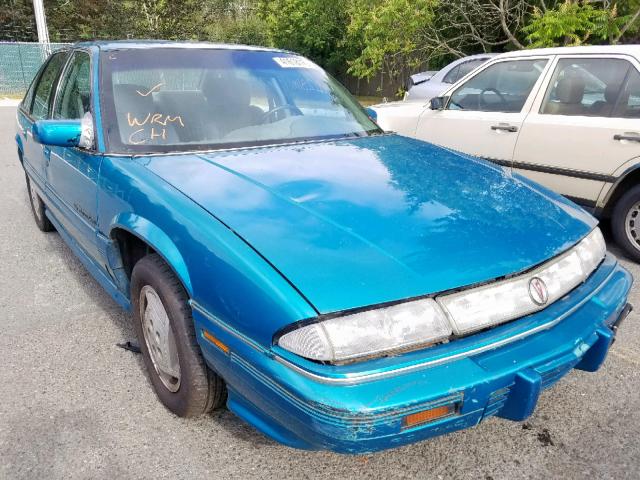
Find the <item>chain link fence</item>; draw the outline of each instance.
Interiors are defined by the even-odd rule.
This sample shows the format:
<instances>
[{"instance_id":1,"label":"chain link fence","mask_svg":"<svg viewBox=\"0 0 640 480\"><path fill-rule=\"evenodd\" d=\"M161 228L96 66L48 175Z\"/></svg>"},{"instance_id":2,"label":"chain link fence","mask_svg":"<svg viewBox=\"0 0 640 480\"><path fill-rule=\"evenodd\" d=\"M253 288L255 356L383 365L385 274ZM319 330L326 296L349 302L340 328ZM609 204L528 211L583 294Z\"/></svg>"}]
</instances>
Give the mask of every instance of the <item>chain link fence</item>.
<instances>
[{"instance_id":1,"label":"chain link fence","mask_svg":"<svg viewBox=\"0 0 640 480\"><path fill-rule=\"evenodd\" d=\"M50 53L68 45L67 43L52 43L45 45L33 42L0 42L0 96L6 95L11 96L19 96L25 93L33 78L42 64Z\"/></svg>"}]
</instances>

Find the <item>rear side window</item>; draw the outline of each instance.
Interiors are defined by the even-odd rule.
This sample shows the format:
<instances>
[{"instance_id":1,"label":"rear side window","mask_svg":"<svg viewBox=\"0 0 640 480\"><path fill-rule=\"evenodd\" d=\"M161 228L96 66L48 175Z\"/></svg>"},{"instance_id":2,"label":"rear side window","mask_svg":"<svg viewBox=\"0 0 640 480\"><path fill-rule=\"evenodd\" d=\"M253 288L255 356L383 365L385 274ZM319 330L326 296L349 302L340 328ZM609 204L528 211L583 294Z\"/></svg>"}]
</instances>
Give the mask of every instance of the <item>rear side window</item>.
<instances>
[{"instance_id":1,"label":"rear side window","mask_svg":"<svg viewBox=\"0 0 640 480\"><path fill-rule=\"evenodd\" d=\"M38 72L32 81L21 103L21 107L25 112L30 112L32 102L34 94L35 86L38 76L40 72Z\"/></svg>"},{"instance_id":2,"label":"rear side window","mask_svg":"<svg viewBox=\"0 0 640 480\"><path fill-rule=\"evenodd\" d=\"M61 52L53 55L46 65L35 87L35 92L33 102L30 113L37 120L42 119L47 117L49 112L50 99L53 88L67 57L67 52Z\"/></svg>"},{"instance_id":3,"label":"rear side window","mask_svg":"<svg viewBox=\"0 0 640 480\"><path fill-rule=\"evenodd\" d=\"M486 59L478 59L476 60L472 60L464 63L460 65L460 67L456 81L462 78L486 61Z\"/></svg>"},{"instance_id":4,"label":"rear side window","mask_svg":"<svg viewBox=\"0 0 640 480\"><path fill-rule=\"evenodd\" d=\"M595 116L604 117L619 116L623 117L634 113L629 111L638 95L637 87L633 86L633 78L637 78L638 74L634 67L626 60L610 58L585 58L581 59L561 59L556 67L540 111L544 114L578 116Z\"/></svg>"},{"instance_id":5,"label":"rear side window","mask_svg":"<svg viewBox=\"0 0 640 480\"><path fill-rule=\"evenodd\" d=\"M81 119L85 113L90 112L90 58L88 54L84 52L76 52L71 60L64 76L61 80L61 85L54 109L53 118L60 119Z\"/></svg>"},{"instance_id":6,"label":"rear side window","mask_svg":"<svg viewBox=\"0 0 640 480\"><path fill-rule=\"evenodd\" d=\"M447 109L454 110L486 111L514 113L521 111L535 84L546 65L548 59L520 60L506 61L493 64L472 77L464 83L452 94Z\"/></svg>"},{"instance_id":7,"label":"rear side window","mask_svg":"<svg viewBox=\"0 0 640 480\"><path fill-rule=\"evenodd\" d=\"M640 73L632 66L630 66L630 70L616 105L613 116L627 118L640 118Z\"/></svg>"},{"instance_id":8,"label":"rear side window","mask_svg":"<svg viewBox=\"0 0 640 480\"><path fill-rule=\"evenodd\" d=\"M460 67L460 65L453 67L448 73L447 73L443 79L443 83L454 84L457 78L458 78L458 74Z\"/></svg>"},{"instance_id":9,"label":"rear side window","mask_svg":"<svg viewBox=\"0 0 640 480\"><path fill-rule=\"evenodd\" d=\"M444 77L443 82L452 84L465 76L473 70L482 64L486 62L486 59L477 59L465 62L457 66L453 69Z\"/></svg>"}]
</instances>

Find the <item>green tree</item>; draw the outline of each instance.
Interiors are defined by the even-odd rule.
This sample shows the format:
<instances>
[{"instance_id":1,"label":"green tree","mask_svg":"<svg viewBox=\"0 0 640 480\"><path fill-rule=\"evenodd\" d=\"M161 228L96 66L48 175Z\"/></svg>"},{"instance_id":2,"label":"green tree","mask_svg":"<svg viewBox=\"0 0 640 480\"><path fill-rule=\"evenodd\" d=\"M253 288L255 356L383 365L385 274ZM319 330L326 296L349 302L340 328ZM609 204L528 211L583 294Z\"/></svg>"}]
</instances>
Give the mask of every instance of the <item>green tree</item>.
<instances>
[{"instance_id":1,"label":"green tree","mask_svg":"<svg viewBox=\"0 0 640 480\"><path fill-rule=\"evenodd\" d=\"M600 42L618 37L622 27L630 18L618 16L616 4L608 8L597 8L591 3L568 0L554 8L543 11L537 7L534 11L530 23L522 29L532 47L550 47L558 45L579 45L587 43Z\"/></svg>"},{"instance_id":2,"label":"green tree","mask_svg":"<svg viewBox=\"0 0 640 480\"><path fill-rule=\"evenodd\" d=\"M408 74L418 70L438 68L455 58L479 52L497 52L534 46L572 45L596 43L640 43L640 0L283 0L44 0L51 41L73 41L87 39L132 38L162 38L172 40L199 40L266 45L292 50L303 54L339 76L349 73L355 77L400 85ZM0 40L37 40L31 0L0 0Z\"/></svg>"},{"instance_id":3,"label":"green tree","mask_svg":"<svg viewBox=\"0 0 640 480\"><path fill-rule=\"evenodd\" d=\"M269 44L276 47L292 50L308 57L334 72L339 72L345 64L345 51L343 41L344 33L348 23L348 18L346 6L349 2L344 0L260 0L258 7L258 13L265 21Z\"/></svg>"},{"instance_id":4,"label":"green tree","mask_svg":"<svg viewBox=\"0 0 640 480\"><path fill-rule=\"evenodd\" d=\"M252 0L210 0L203 2L192 0L86 0L82 1L56 0L45 0L45 8L50 30L50 35L53 41L73 41L85 39L149 38L175 40L208 40L224 42L263 44L267 41L264 23L256 14L256 2Z\"/></svg>"},{"instance_id":5,"label":"green tree","mask_svg":"<svg viewBox=\"0 0 640 480\"><path fill-rule=\"evenodd\" d=\"M44 0L44 6L51 40L57 42L71 42L75 41L105 38L127 38L129 32L134 31L135 25L131 13L127 7L130 2L118 0L85 0L81 2L64 0Z\"/></svg>"},{"instance_id":6,"label":"green tree","mask_svg":"<svg viewBox=\"0 0 640 480\"><path fill-rule=\"evenodd\" d=\"M363 46L360 54L350 62L349 72L359 77L368 78L383 70L394 76L405 67L415 68L423 63L425 51L421 42L423 37L421 33L434 19L437 0L353 0L349 9L350 21L347 31L346 41Z\"/></svg>"},{"instance_id":7,"label":"green tree","mask_svg":"<svg viewBox=\"0 0 640 480\"><path fill-rule=\"evenodd\" d=\"M621 0L617 4L618 13L626 18L627 20L620 28L619 34L610 40L613 43L623 42L628 43L640 43L640 36L638 35L640 31L640 0Z\"/></svg>"},{"instance_id":8,"label":"green tree","mask_svg":"<svg viewBox=\"0 0 640 480\"><path fill-rule=\"evenodd\" d=\"M258 3L253 0L211 0L203 4L203 31L207 39L222 42L266 46L269 42L266 22L258 13Z\"/></svg>"},{"instance_id":9,"label":"green tree","mask_svg":"<svg viewBox=\"0 0 640 480\"><path fill-rule=\"evenodd\" d=\"M32 3L30 0L0 0L0 41L30 41L37 40L37 35Z\"/></svg>"}]
</instances>

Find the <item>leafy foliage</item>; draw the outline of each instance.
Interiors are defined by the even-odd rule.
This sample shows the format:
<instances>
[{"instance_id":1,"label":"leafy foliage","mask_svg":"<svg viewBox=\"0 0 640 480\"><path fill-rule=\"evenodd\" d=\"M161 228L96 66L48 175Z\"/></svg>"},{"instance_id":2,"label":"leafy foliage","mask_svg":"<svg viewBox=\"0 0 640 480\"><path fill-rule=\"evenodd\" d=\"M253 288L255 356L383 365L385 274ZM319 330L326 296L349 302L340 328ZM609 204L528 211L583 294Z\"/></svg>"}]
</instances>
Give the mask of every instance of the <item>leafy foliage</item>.
<instances>
[{"instance_id":1,"label":"leafy foliage","mask_svg":"<svg viewBox=\"0 0 640 480\"><path fill-rule=\"evenodd\" d=\"M265 20L269 44L277 47L295 51L308 57L336 73L345 62L343 37L348 21L347 11L345 5L349 3L344 0L263 0L258 2L258 13Z\"/></svg>"},{"instance_id":2,"label":"leafy foliage","mask_svg":"<svg viewBox=\"0 0 640 480\"><path fill-rule=\"evenodd\" d=\"M522 29L532 47L550 47L558 45L579 45L590 42L607 40L613 38L620 32L620 28L628 21L629 17L618 17L616 5L609 9L594 7L591 3L575 2L567 0L556 8L542 12L539 8L535 9L530 23Z\"/></svg>"},{"instance_id":3,"label":"leafy foliage","mask_svg":"<svg viewBox=\"0 0 640 480\"><path fill-rule=\"evenodd\" d=\"M35 21L31 1L27 0L0 0L0 41L29 41L33 40L33 34L36 30Z\"/></svg>"},{"instance_id":4,"label":"leafy foliage","mask_svg":"<svg viewBox=\"0 0 640 480\"><path fill-rule=\"evenodd\" d=\"M433 21L437 0L353 0L349 9L350 21L347 30L346 43L362 45L359 55L350 61L349 72L361 78L369 78L384 70L394 74L404 67L415 68L423 64L423 52L421 31Z\"/></svg>"},{"instance_id":5,"label":"leafy foliage","mask_svg":"<svg viewBox=\"0 0 640 480\"><path fill-rule=\"evenodd\" d=\"M44 0L51 41L120 38L154 38L200 40L266 45L287 49L303 54L337 75L350 74L359 78L399 84L410 71L437 68L451 60L469 54L531 47L599 43L640 43L640 0L283 0ZM0 40L37 41L31 0L0 0Z\"/></svg>"}]
</instances>

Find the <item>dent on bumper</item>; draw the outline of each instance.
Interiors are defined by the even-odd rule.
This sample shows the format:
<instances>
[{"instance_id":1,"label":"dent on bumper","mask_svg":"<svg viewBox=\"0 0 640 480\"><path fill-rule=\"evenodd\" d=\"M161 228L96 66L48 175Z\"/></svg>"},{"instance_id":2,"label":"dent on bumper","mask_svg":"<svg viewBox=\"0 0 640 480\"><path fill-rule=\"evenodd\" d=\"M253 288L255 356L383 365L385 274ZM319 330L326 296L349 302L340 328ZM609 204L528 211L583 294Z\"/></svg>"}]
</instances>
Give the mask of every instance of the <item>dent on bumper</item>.
<instances>
[{"instance_id":1,"label":"dent on bumper","mask_svg":"<svg viewBox=\"0 0 640 480\"><path fill-rule=\"evenodd\" d=\"M372 376L370 380L347 384L320 381L278 361L271 351L243 342L201 312L194 310L196 328L214 331L231 348L228 354L201 340L203 351L209 364L226 379L229 389L229 408L265 434L292 447L310 449L325 449L346 453L364 453L399 446L476 425L486 418L494 415L513 420L523 420L533 412L541 391L550 387L573 368L594 372L602 365L614 337L613 327L621 315L626 315L626 300L633 278L609 255L601 266L587 282L562 300L533 316L533 321L552 326L515 341L475 353L473 346L467 349L468 355L454 356L452 360L430 364L426 361L408 364L428 367L399 370L388 376ZM451 403L457 405L454 415L412 428L404 428L402 419L413 413ZM402 359L398 358L356 366L365 380L368 372L391 371ZM329 379L335 371L321 365L315 374L325 373ZM558 311L571 312L556 323L550 322L559 315ZM528 318L521 326L529 329L532 318ZM515 322L508 329L512 331L519 326Z\"/></svg>"}]
</instances>

